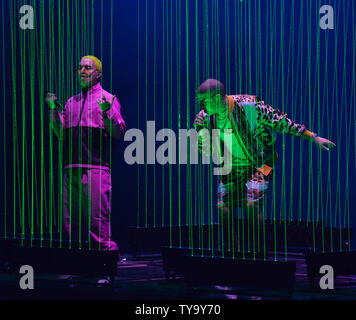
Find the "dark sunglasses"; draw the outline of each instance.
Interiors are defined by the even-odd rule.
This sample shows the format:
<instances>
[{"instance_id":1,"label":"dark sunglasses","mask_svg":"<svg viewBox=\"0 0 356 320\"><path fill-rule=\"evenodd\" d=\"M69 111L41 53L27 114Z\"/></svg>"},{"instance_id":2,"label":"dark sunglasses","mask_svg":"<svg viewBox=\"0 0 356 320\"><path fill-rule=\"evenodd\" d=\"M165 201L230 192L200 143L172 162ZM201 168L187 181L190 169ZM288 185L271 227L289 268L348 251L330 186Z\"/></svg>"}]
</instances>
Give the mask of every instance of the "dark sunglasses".
<instances>
[{"instance_id":1,"label":"dark sunglasses","mask_svg":"<svg viewBox=\"0 0 356 320\"><path fill-rule=\"evenodd\" d=\"M88 71L95 69L93 67L88 65L83 65L85 66L81 66L75 67L75 71L78 72L82 72L80 71L84 68L87 72Z\"/></svg>"}]
</instances>

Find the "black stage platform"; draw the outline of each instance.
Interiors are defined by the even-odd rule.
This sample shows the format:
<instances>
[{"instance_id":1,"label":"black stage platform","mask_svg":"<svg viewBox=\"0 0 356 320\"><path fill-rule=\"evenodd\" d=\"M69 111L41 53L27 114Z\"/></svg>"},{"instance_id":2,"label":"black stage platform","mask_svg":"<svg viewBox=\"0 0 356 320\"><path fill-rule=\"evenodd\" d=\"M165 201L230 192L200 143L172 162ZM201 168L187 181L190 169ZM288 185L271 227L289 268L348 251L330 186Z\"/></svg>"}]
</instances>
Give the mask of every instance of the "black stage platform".
<instances>
[{"instance_id":1,"label":"black stage platform","mask_svg":"<svg viewBox=\"0 0 356 320\"><path fill-rule=\"evenodd\" d=\"M189 287L183 277L179 275L167 280L163 265L162 255L153 253L134 258L131 254L123 254L117 265L117 272L112 288L97 288L94 279L76 276L71 280L64 279L57 274L35 274L34 290L21 290L15 274L7 273L3 269L0 275L0 299L65 299L126 300L229 300L314 300L356 300L356 275L337 276L335 280L335 288L331 290L321 290L318 285L311 289L304 254L296 253L292 257L296 264L294 291L290 297L284 289L261 290L235 286L226 286L197 284ZM279 256L282 261L285 256L282 251Z\"/></svg>"}]
</instances>

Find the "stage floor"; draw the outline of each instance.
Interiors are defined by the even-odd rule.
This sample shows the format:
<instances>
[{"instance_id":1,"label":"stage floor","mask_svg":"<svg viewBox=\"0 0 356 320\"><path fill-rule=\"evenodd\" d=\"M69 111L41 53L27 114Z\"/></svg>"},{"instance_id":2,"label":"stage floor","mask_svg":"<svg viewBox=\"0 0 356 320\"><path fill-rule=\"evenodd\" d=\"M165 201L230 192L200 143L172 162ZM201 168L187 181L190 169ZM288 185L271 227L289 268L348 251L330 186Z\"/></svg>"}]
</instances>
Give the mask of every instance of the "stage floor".
<instances>
[{"instance_id":1,"label":"stage floor","mask_svg":"<svg viewBox=\"0 0 356 320\"><path fill-rule=\"evenodd\" d=\"M282 299L303 300L356 300L356 276L338 276L335 280L335 288L331 290L320 290L317 282L318 289L310 289L306 271L305 261L302 255L294 258L297 262L296 280L293 294L289 298L287 290L259 290L237 287L207 286L195 286L188 289L183 277L167 280L164 273L162 257L158 254L141 255L135 259L130 255L123 255L118 264L117 274L112 288L97 288L94 279L76 276L70 281L63 279L58 275L48 274L35 274L35 290L21 290L15 274L0 273L0 299L4 300L11 299L67 299L124 300L243 300L278 300Z\"/></svg>"}]
</instances>

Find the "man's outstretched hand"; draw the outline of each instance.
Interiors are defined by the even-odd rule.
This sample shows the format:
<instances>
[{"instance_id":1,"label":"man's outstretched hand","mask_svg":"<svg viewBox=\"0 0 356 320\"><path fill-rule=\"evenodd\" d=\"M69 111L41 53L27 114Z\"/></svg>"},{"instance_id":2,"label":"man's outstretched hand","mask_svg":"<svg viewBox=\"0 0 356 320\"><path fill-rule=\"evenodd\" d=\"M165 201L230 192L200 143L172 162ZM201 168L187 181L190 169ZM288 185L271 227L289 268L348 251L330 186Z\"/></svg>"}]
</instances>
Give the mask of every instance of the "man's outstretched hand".
<instances>
[{"instance_id":1,"label":"man's outstretched hand","mask_svg":"<svg viewBox=\"0 0 356 320\"><path fill-rule=\"evenodd\" d=\"M336 144L324 138L317 136L313 139L313 140L319 147L325 150L329 151L329 149L335 147L336 145Z\"/></svg>"},{"instance_id":2,"label":"man's outstretched hand","mask_svg":"<svg viewBox=\"0 0 356 320\"><path fill-rule=\"evenodd\" d=\"M111 102L107 101L106 97L103 95L102 94L102 98L97 99L97 102L102 111L105 112L111 108L115 98L115 95L112 99Z\"/></svg>"}]
</instances>

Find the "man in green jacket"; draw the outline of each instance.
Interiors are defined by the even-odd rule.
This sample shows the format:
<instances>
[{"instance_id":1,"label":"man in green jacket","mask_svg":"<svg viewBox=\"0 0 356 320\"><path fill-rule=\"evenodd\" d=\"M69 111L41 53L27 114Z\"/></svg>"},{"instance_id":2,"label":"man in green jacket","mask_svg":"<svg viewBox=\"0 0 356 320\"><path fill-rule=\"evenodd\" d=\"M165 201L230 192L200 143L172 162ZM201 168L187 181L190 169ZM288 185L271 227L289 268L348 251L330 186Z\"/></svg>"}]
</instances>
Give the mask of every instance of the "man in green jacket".
<instances>
[{"instance_id":1,"label":"man in green jacket","mask_svg":"<svg viewBox=\"0 0 356 320\"><path fill-rule=\"evenodd\" d=\"M288 133L292 136L309 140L321 148L327 150L336 144L310 131L303 125L297 123L289 118L288 115L268 105L257 96L244 94L236 95L227 95L223 84L215 79L208 79L199 86L197 95L201 109L194 122L194 128L204 134L199 134L198 143L199 151L209 150L203 147L208 141L211 130L216 129L220 130L220 145L214 152L221 152L224 141L231 141L227 149L231 154L231 172L226 175L221 175L218 190L218 210L222 225L224 250L261 252L262 248L261 236L261 228L263 221L262 209L264 198L273 174L273 167L277 157L274 138L272 130L282 133ZM233 210L238 207L246 209L249 218L248 223L249 240L244 246L243 241L238 241L233 226Z\"/></svg>"}]
</instances>

